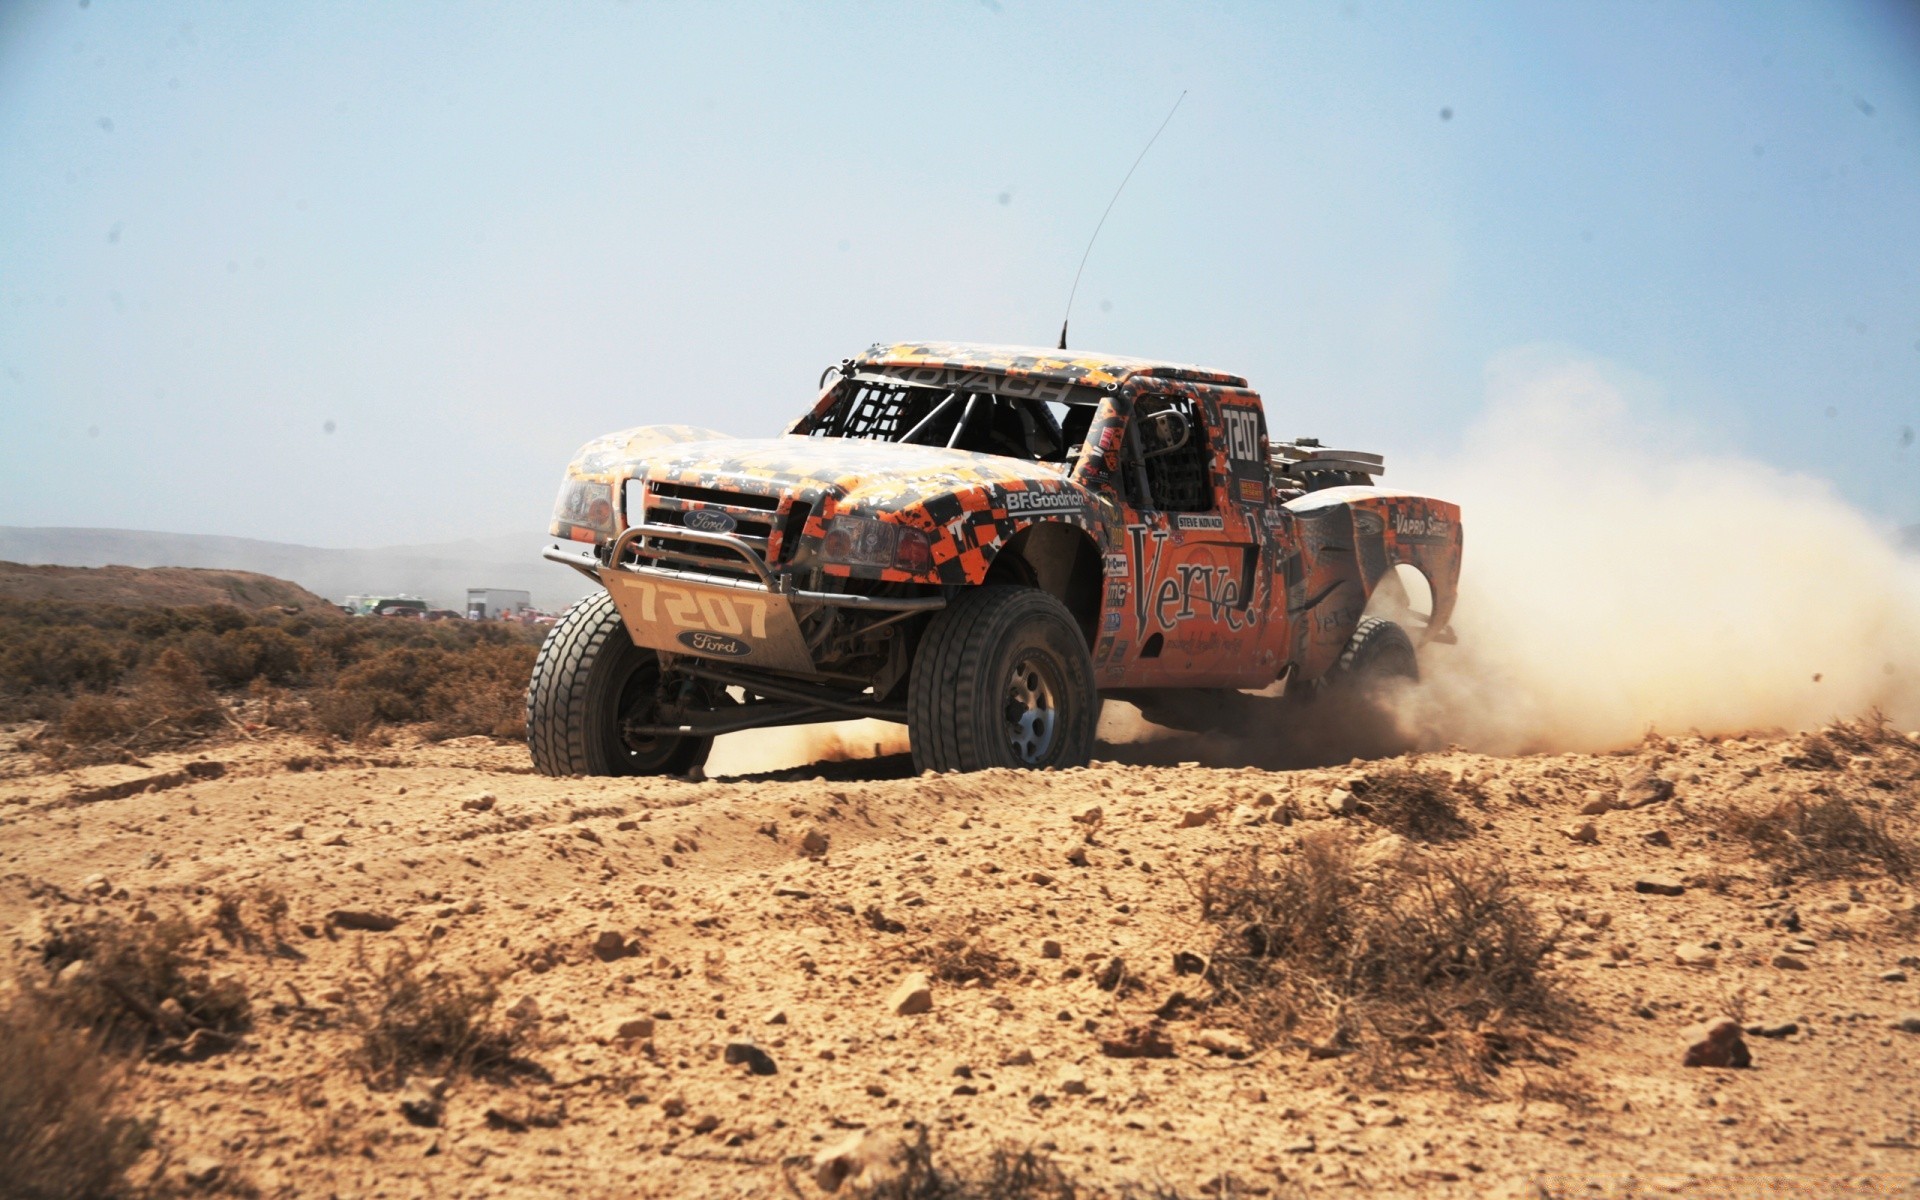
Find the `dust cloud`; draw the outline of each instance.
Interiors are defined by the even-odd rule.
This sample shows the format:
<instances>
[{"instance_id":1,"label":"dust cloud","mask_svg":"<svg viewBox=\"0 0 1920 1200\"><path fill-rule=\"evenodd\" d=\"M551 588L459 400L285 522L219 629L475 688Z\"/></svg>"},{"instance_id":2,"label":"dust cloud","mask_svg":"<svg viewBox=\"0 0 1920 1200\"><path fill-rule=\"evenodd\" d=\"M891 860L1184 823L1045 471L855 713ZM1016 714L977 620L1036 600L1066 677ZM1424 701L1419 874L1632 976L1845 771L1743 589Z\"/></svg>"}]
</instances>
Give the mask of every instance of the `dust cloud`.
<instances>
[{"instance_id":1,"label":"dust cloud","mask_svg":"<svg viewBox=\"0 0 1920 1200\"><path fill-rule=\"evenodd\" d=\"M1402 484L1461 504L1466 549L1454 646L1430 645L1422 654L1425 681L1402 716L1422 741L1496 753L1604 750L1634 743L1648 732L1721 734L1773 728L1799 729L1878 708L1904 730L1920 725L1920 563L1902 556L1866 516L1846 504L1825 481L1701 448L1704 437L1645 415L1650 388L1603 365L1531 354L1499 361L1491 372L1488 413L1452 461L1409 464Z\"/></svg>"},{"instance_id":2,"label":"dust cloud","mask_svg":"<svg viewBox=\"0 0 1920 1200\"><path fill-rule=\"evenodd\" d=\"M908 753L909 747L906 726L865 719L825 724L755 730L718 737L704 771L711 777L745 775L787 770L815 763L837 762Z\"/></svg>"}]
</instances>

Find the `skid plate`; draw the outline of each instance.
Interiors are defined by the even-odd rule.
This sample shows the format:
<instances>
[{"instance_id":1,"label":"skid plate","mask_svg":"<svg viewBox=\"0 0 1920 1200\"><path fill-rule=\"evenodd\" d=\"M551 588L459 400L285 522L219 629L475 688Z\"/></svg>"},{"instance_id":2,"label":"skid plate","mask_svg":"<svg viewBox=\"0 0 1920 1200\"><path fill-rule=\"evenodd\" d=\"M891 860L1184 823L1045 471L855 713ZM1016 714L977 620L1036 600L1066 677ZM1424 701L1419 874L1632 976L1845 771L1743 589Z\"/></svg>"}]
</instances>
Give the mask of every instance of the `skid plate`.
<instances>
[{"instance_id":1,"label":"skid plate","mask_svg":"<svg viewBox=\"0 0 1920 1200\"><path fill-rule=\"evenodd\" d=\"M601 568L597 573L611 594L635 643L659 651L786 671L811 672L814 666L789 599L762 589L663 579L639 572Z\"/></svg>"}]
</instances>

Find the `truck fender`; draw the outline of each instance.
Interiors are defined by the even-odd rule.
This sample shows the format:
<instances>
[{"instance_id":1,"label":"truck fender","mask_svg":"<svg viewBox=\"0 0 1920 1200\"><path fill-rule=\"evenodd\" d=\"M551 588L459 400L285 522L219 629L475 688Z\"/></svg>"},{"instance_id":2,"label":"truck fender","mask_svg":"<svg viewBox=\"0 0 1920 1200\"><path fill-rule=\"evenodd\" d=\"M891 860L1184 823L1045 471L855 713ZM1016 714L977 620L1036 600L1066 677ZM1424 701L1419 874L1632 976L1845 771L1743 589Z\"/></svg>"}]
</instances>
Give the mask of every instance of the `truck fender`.
<instances>
[{"instance_id":1,"label":"truck fender","mask_svg":"<svg viewBox=\"0 0 1920 1200\"><path fill-rule=\"evenodd\" d=\"M1284 505L1292 520L1295 551L1285 566L1288 620L1294 642L1292 657L1303 680L1318 678L1334 665L1362 618L1385 606L1417 644L1450 636L1445 632L1456 600L1462 551L1460 512L1454 504L1402 492L1366 486L1342 486L1309 493ZM1421 615L1400 578L1409 570L1416 572L1431 603L1428 613Z\"/></svg>"}]
</instances>

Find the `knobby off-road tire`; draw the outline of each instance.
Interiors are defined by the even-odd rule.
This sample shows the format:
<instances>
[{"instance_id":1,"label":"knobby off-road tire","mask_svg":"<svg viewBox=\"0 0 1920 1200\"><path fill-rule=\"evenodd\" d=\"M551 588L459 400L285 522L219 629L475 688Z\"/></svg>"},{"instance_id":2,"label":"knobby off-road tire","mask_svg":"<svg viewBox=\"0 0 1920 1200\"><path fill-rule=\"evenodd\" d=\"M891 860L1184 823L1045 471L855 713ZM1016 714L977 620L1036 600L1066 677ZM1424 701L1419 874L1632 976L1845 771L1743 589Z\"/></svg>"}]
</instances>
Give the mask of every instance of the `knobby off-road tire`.
<instances>
[{"instance_id":1,"label":"knobby off-road tire","mask_svg":"<svg viewBox=\"0 0 1920 1200\"><path fill-rule=\"evenodd\" d=\"M918 647L909 680L908 715L913 760L916 770L971 771L997 767L1068 767L1085 765L1091 757L1100 705L1090 654L1076 621L1058 598L1034 588L993 585L965 590L933 619Z\"/></svg>"},{"instance_id":2,"label":"knobby off-road tire","mask_svg":"<svg viewBox=\"0 0 1920 1200\"><path fill-rule=\"evenodd\" d=\"M1320 700L1324 717L1336 722L1349 754L1369 758L1389 756L1411 748L1411 741L1402 730L1395 709L1399 691L1420 680L1414 642L1400 625L1384 618L1372 617L1362 619L1336 664L1326 677Z\"/></svg>"},{"instance_id":3,"label":"knobby off-road tire","mask_svg":"<svg viewBox=\"0 0 1920 1200\"><path fill-rule=\"evenodd\" d=\"M660 668L654 651L633 644L610 594L602 591L578 603L555 625L541 646L526 695L528 741L535 770L551 776L587 775L600 776L683 774L704 763L711 748L711 738L667 737L636 739L630 745L620 732L623 718L644 713L654 704Z\"/></svg>"}]
</instances>

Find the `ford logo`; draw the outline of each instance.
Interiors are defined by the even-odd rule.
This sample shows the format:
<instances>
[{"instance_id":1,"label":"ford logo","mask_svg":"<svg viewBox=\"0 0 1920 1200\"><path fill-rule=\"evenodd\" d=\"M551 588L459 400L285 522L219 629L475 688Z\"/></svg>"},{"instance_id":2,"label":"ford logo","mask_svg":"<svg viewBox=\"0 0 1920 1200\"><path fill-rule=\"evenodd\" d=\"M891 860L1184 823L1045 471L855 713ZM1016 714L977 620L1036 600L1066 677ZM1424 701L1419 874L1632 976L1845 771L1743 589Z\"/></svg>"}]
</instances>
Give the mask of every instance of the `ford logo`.
<instances>
[{"instance_id":1,"label":"ford logo","mask_svg":"<svg viewBox=\"0 0 1920 1200\"><path fill-rule=\"evenodd\" d=\"M706 631L686 631L678 634L678 641L695 652L736 658L751 655L752 649L750 645L738 638Z\"/></svg>"},{"instance_id":2,"label":"ford logo","mask_svg":"<svg viewBox=\"0 0 1920 1200\"><path fill-rule=\"evenodd\" d=\"M736 521L732 516L722 511L707 509L700 509L687 512L682 520L685 528L708 533L730 533L736 529Z\"/></svg>"}]
</instances>

